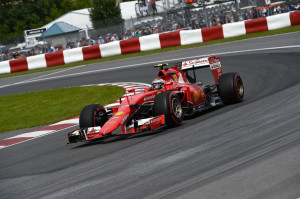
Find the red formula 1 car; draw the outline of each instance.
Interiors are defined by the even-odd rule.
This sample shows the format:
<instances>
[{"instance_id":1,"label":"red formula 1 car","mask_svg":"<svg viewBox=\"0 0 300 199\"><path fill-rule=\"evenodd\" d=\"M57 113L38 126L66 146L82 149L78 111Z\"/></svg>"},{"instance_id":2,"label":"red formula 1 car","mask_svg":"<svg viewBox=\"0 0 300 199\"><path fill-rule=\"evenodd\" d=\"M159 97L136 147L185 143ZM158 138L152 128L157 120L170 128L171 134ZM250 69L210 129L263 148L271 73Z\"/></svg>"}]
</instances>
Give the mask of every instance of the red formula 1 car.
<instances>
[{"instance_id":1,"label":"red formula 1 car","mask_svg":"<svg viewBox=\"0 0 300 199\"><path fill-rule=\"evenodd\" d=\"M129 90L133 94L120 98L120 105L112 108L106 109L100 105L94 104L84 107L80 114L79 123L80 129L68 133L69 143L74 143L80 141L92 140L108 136L115 135L139 133L148 130L152 130L164 127L170 127L180 125L184 116L189 116L201 111L224 104L242 102L244 94L244 89L242 80L238 73L228 73L222 74L220 58L214 57L208 57L195 60L185 61L174 67L168 67L168 64L161 64L154 66L159 68L158 77L152 83L152 87L146 88L142 94L135 94L135 89ZM214 83L211 85L197 85L195 70L209 67L214 77ZM189 75L190 70L194 75Z\"/></svg>"}]
</instances>

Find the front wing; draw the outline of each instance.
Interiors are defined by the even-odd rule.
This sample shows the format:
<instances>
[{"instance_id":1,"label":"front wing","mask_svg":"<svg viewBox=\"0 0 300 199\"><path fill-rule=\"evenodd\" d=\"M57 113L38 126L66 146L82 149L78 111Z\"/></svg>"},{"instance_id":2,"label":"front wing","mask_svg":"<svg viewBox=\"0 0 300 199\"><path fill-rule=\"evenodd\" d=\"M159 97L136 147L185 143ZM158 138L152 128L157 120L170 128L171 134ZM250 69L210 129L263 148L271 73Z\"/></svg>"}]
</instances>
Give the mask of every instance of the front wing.
<instances>
[{"instance_id":1,"label":"front wing","mask_svg":"<svg viewBox=\"0 0 300 199\"><path fill-rule=\"evenodd\" d=\"M134 121L132 125L126 127L120 124L121 128L121 132L113 132L107 135L104 135L100 133L101 127L99 126L78 129L74 131L70 132L68 132L68 139L69 143L75 143L79 141L84 141L93 140L114 135L118 135L131 134L140 133L149 130L155 130L157 129L165 126L165 115L160 115L155 117L137 120Z\"/></svg>"}]
</instances>

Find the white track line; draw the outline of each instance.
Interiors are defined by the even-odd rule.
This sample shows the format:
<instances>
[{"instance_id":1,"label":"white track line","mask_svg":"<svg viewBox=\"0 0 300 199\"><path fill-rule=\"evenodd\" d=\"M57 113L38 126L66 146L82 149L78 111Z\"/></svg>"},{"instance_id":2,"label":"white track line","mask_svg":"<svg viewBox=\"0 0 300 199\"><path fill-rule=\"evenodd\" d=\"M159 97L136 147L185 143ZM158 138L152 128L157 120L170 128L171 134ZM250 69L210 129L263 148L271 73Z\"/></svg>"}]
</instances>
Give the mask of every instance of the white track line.
<instances>
[{"instance_id":1,"label":"white track line","mask_svg":"<svg viewBox=\"0 0 300 199\"><path fill-rule=\"evenodd\" d=\"M10 139L13 138L30 137L30 138L33 137L38 137L46 135L56 130L46 130L44 131L37 131L26 133L21 134L10 138Z\"/></svg>"},{"instance_id":2,"label":"white track line","mask_svg":"<svg viewBox=\"0 0 300 199\"><path fill-rule=\"evenodd\" d=\"M16 85L27 83L42 81L47 80L62 78L68 77L94 73L114 70L127 68L134 67L142 65L153 64L163 62L167 62L181 60L186 60L195 58L200 57L206 57L214 55L219 55L234 54L238 53L251 52L269 50L287 49L290 48L300 48L300 45L293 45L291 46L286 46L272 47L264 48L252 49L236 51L226 52L216 53L201 55L187 57L183 57L174 59L161 60L150 62L135 64L110 68L102 69L77 73L52 77L50 77L46 78L29 80L25 82L24 81L0 86L0 88L3 88L11 86Z\"/></svg>"},{"instance_id":3,"label":"white track line","mask_svg":"<svg viewBox=\"0 0 300 199\"><path fill-rule=\"evenodd\" d=\"M71 119L59 122L55 124L52 125L68 124L79 123L79 118L75 118L77 119Z\"/></svg>"}]
</instances>

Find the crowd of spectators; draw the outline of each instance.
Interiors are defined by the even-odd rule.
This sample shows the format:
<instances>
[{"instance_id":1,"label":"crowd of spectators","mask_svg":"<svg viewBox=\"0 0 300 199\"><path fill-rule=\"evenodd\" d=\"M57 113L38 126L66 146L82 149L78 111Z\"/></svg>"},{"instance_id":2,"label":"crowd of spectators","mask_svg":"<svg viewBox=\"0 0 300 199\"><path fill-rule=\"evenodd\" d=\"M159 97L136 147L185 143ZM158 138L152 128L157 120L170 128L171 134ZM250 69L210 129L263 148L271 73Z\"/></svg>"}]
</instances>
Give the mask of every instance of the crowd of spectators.
<instances>
[{"instance_id":1,"label":"crowd of spectators","mask_svg":"<svg viewBox=\"0 0 300 199\"><path fill-rule=\"evenodd\" d=\"M3 61L16 59L24 57L31 56L35 55L34 51L24 50L25 51L21 50L20 50L18 51L9 51L8 53L2 52L0 55L0 61Z\"/></svg>"},{"instance_id":2,"label":"crowd of spectators","mask_svg":"<svg viewBox=\"0 0 300 199\"><path fill-rule=\"evenodd\" d=\"M15 59L23 57L52 52L80 47L90 46L94 45L103 44L115 41L129 39L152 34L184 29L188 29L190 30L219 25L263 17L289 12L295 10L300 10L300 1L294 5L290 5L284 4L273 7L265 7L258 9L255 7L244 10L240 10L237 12L233 10L231 11L226 11L222 10L209 16L202 13L198 12L200 14L194 14L184 20L181 19L179 20L164 19L152 21L151 23L142 23L134 28L126 29L123 34L110 33L89 39L81 38L75 41L66 43L66 46L58 45L54 46L46 46L40 45L30 49L19 51L9 51L8 53L4 53L0 54L0 61Z\"/></svg>"},{"instance_id":3,"label":"crowd of spectators","mask_svg":"<svg viewBox=\"0 0 300 199\"><path fill-rule=\"evenodd\" d=\"M51 46L36 45L35 47L27 49L20 49L6 50L2 50L2 52L0 54L0 61L12 60L25 57L32 56L40 54L44 54L49 52L53 52L61 50L64 48L60 49L57 47L55 48ZM7 53L5 52L8 51Z\"/></svg>"},{"instance_id":4,"label":"crowd of spectators","mask_svg":"<svg viewBox=\"0 0 300 199\"><path fill-rule=\"evenodd\" d=\"M102 44L114 41L123 40L142 36L169 31L179 30L184 29L189 29L189 30L202 28L225 24L230 23L247 20L274 15L300 9L300 0L299 3L295 5L290 5L284 4L273 7L270 8L266 7L259 9L255 7L244 10L237 11L222 11L206 16L202 14L197 14L191 15L187 18L185 20L181 19L178 20L165 18L161 20L155 20L150 23L145 22L141 24L134 28L128 29L122 34L109 33L105 35L100 36L97 38L92 38L87 42L80 41L75 47L80 47L90 45Z\"/></svg>"},{"instance_id":5,"label":"crowd of spectators","mask_svg":"<svg viewBox=\"0 0 300 199\"><path fill-rule=\"evenodd\" d=\"M208 24L210 26L223 25L221 24L231 23L235 22L248 20L257 18L261 17L265 17L278 14L285 13L296 10L300 10L300 1L295 5L288 5L286 4L278 5L271 7L262 7L258 9L256 7L245 9L247 10L239 10L237 13L235 10L231 11L225 11L227 12L222 11L213 15L210 16Z\"/></svg>"}]
</instances>

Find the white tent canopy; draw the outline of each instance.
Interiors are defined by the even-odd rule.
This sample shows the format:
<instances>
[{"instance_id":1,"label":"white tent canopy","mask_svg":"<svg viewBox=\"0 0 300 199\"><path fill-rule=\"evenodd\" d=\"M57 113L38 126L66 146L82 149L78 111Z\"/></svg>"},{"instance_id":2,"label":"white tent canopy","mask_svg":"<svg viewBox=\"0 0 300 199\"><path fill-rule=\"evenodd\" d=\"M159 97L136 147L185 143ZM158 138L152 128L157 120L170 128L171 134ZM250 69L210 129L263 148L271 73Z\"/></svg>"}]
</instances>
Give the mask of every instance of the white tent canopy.
<instances>
[{"instance_id":1,"label":"white tent canopy","mask_svg":"<svg viewBox=\"0 0 300 199\"><path fill-rule=\"evenodd\" d=\"M92 23L90 19L90 14L89 9L85 8L87 9L83 9L69 12L62 16L49 23L42 27L43 28L47 28L47 29L57 22L61 22L61 21L72 25L84 30L91 29L93 28Z\"/></svg>"},{"instance_id":2,"label":"white tent canopy","mask_svg":"<svg viewBox=\"0 0 300 199\"><path fill-rule=\"evenodd\" d=\"M87 8L86 9L82 9L68 12L60 17L41 27L40 29L46 28L47 29L51 27L54 24L58 22L64 22L79 28L80 29L84 31L85 31L86 38L88 38L88 31L89 29L93 29L93 27L92 23L90 19L90 10L91 9ZM136 17L135 5L138 1L129 1L131 2L126 2L120 3L120 7L123 20L129 20ZM25 35L25 40L27 44L27 48L38 44L37 38L39 38L42 33L36 33L38 34Z\"/></svg>"},{"instance_id":3,"label":"white tent canopy","mask_svg":"<svg viewBox=\"0 0 300 199\"><path fill-rule=\"evenodd\" d=\"M47 29L55 23L58 22L62 21L77 27L84 30L87 29L92 29L93 27L92 23L90 19L90 14L89 7L85 9L77 10L69 12L64 15L45 25L41 28L47 28ZM120 3L120 7L122 16L122 18L126 20L131 19L131 17L136 18L135 5L138 1L132 1L130 2L126 2Z\"/></svg>"}]
</instances>

